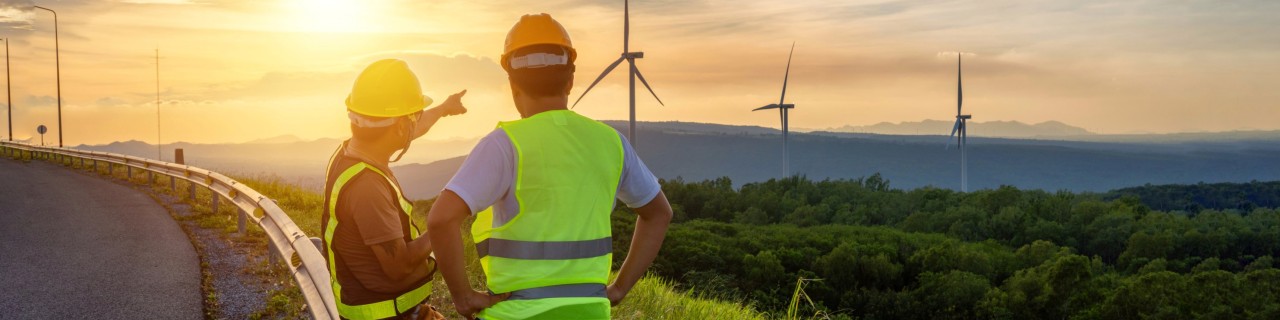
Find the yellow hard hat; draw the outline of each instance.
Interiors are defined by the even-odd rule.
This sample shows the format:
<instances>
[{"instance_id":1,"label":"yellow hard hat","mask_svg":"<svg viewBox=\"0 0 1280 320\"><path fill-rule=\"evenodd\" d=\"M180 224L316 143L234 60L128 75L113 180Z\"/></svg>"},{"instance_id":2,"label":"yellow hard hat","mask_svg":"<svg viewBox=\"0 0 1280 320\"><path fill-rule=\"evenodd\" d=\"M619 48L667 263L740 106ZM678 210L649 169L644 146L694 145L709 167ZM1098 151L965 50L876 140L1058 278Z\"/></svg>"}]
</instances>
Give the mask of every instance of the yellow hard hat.
<instances>
[{"instance_id":1,"label":"yellow hard hat","mask_svg":"<svg viewBox=\"0 0 1280 320\"><path fill-rule=\"evenodd\" d=\"M349 111L365 116L380 117L397 117L407 115L421 110L432 103L432 99L424 95L418 79L405 62L397 59L385 59L374 62L364 69L354 82L351 92L346 100L346 105Z\"/></svg>"},{"instance_id":2,"label":"yellow hard hat","mask_svg":"<svg viewBox=\"0 0 1280 320\"><path fill-rule=\"evenodd\" d=\"M508 68L511 54L516 50L533 45L548 44L561 46L569 52L568 63L572 64L576 59L576 51L573 47L569 35L563 26L546 13L530 14L522 16L509 32L507 36L501 61L504 68Z\"/></svg>"}]
</instances>

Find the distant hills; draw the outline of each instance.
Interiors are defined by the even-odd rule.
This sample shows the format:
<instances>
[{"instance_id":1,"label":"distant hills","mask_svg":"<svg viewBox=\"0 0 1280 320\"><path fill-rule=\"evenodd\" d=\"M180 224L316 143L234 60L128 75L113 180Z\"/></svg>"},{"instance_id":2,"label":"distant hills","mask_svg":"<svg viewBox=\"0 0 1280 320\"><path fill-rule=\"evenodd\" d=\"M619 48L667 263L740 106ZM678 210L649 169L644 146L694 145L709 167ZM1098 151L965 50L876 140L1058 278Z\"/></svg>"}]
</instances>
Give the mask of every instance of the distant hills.
<instances>
[{"instance_id":1,"label":"distant hills","mask_svg":"<svg viewBox=\"0 0 1280 320\"><path fill-rule=\"evenodd\" d=\"M976 189L1010 185L1026 189L1102 191L1147 184L1183 184L1280 180L1280 131L1115 136L1096 134L1077 135L1091 139L1009 138L970 137L970 185ZM957 188L959 177L959 154L954 148L944 151L945 135L894 135L822 131L791 134L791 167L794 173L817 179L859 178L880 172L896 188L940 187ZM640 122L635 143L645 162L660 178L694 181L729 176L736 186L781 176L781 138L779 130L770 128L682 122ZM191 164L238 175L273 175L316 190L323 186L323 170L339 139L304 140L281 137L240 144L165 144L165 159L171 159L172 147L184 148ZM408 196L419 199L434 197L457 169L475 140L415 142L403 165L392 165ZM132 141L77 148L155 157L155 146ZM605 122L625 133L625 121Z\"/></svg>"},{"instance_id":2,"label":"distant hills","mask_svg":"<svg viewBox=\"0 0 1280 320\"><path fill-rule=\"evenodd\" d=\"M1095 134L1082 128L1071 126L1061 122L1050 121L1034 124L1028 124L1016 121L999 121L979 122L975 121L968 124L969 137L1041 138L1089 136ZM864 126L847 126L822 130L833 132L864 133L895 135L946 135L950 133L955 121L945 120L924 120L917 122L906 122L896 123L882 122L877 124Z\"/></svg>"},{"instance_id":3,"label":"distant hills","mask_svg":"<svg viewBox=\"0 0 1280 320\"><path fill-rule=\"evenodd\" d=\"M1043 140L970 137L970 185L976 189L1011 185L1026 189L1101 191L1146 184L1217 182L1244 182L1254 180L1280 180L1280 139L1239 139L1217 140L1188 135L1175 142L1111 142ZM791 166L794 172L816 179L856 178L881 173L895 188L915 188L929 186L957 189L959 177L959 154L954 148L944 151L945 136L888 135L829 132L791 134ZM644 123L638 126L637 148L647 165L661 178L681 178L692 181L728 176L738 185L781 177L781 136L778 130L758 127L678 122ZM396 167L395 171L411 197L433 197L451 176L464 160L460 157L427 164L418 164ZM605 121L621 131L626 131L626 122Z\"/></svg>"},{"instance_id":4,"label":"distant hills","mask_svg":"<svg viewBox=\"0 0 1280 320\"><path fill-rule=\"evenodd\" d=\"M283 136L242 143L199 144L182 142L163 145L162 160L173 161L173 149L182 148L188 164L238 176L274 176L295 184L317 190L322 189L324 182L324 171L330 157L343 140L333 139L304 140L291 136ZM475 140L458 139L442 141L421 140L414 143L409 152L400 163L426 163L466 154L475 145ZM80 145L73 148L85 150L111 152L153 159L157 157L156 145L134 140L103 145Z\"/></svg>"}]
</instances>

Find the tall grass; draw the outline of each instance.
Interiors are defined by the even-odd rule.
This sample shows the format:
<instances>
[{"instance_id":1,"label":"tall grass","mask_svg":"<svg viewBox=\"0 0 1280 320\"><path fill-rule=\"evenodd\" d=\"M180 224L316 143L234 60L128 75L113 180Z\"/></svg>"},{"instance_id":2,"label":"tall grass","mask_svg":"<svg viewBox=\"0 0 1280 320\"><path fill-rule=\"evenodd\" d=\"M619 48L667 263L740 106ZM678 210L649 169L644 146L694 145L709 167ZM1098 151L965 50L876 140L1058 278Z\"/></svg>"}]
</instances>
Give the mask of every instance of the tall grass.
<instances>
[{"instance_id":1,"label":"tall grass","mask_svg":"<svg viewBox=\"0 0 1280 320\"><path fill-rule=\"evenodd\" d=\"M613 319L736 319L747 320L768 318L765 314L757 311L749 305L740 303L707 298L694 292L677 290L671 282L658 277L646 276L639 281L622 304L613 308Z\"/></svg>"}]
</instances>

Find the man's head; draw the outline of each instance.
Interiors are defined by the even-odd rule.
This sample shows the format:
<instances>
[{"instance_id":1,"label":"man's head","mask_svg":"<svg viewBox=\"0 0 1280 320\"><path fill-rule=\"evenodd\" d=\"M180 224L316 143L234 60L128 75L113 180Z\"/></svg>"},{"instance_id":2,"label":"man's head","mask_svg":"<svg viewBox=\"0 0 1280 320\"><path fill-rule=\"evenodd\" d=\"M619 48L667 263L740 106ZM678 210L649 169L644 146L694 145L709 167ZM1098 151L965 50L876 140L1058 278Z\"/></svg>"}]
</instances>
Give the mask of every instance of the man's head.
<instances>
[{"instance_id":1,"label":"man's head","mask_svg":"<svg viewBox=\"0 0 1280 320\"><path fill-rule=\"evenodd\" d=\"M390 152L397 150L407 150L412 139L412 133L421 110L432 102L430 98L423 95L418 79L403 61L395 59L386 59L372 63L358 76L346 101L353 139L367 146Z\"/></svg>"},{"instance_id":2,"label":"man's head","mask_svg":"<svg viewBox=\"0 0 1280 320\"><path fill-rule=\"evenodd\" d=\"M556 102L563 100L567 103L567 98L573 83L574 64L577 54L565 29L549 15L545 14L525 15L513 26L506 39L501 64L508 74L514 100L517 108L524 118L550 107L564 107L540 105L549 101Z\"/></svg>"}]
</instances>

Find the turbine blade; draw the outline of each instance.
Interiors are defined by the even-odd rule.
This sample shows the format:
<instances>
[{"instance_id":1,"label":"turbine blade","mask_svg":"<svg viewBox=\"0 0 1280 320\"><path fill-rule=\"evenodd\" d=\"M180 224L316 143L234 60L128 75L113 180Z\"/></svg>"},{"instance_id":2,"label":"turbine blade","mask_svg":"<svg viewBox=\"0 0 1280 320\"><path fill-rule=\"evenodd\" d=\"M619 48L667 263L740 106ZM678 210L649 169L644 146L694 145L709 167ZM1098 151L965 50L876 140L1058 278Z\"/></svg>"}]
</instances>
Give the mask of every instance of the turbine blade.
<instances>
[{"instance_id":1,"label":"turbine blade","mask_svg":"<svg viewBox=\"0 0 1280 320\"><path fill-rule=\"evenodd\" d=\"M638 68L634 68L635 74L640 81L645 87L662 106L666 106L650 86L645 79Z\"/></svg>"},{"instance_id":2,"label":"turbine blade","mask_svg":"<svg viewBox=\"0 0 1280 320\"><path fill-rule=\"evenodd\" d=\"M623 52L628 54L629 50L629 0L624 0L624 48Z\"/></svg>"},{"instance_id":3,"label":"turbine blade","mask_svg":"<svg viewBox=\"0 0 1280 320\"><path fill-rule=\"evenodd\" d=\"M962 62L961 60L962 54L958 54L958 77L957 81L958 85L957 90L957 115L962 114L962 103L963 99L962 82Z\"/></svg>"},{"instance_id":4,"label":"turbine blade","mask_svg":"<svg viewBox=\"0 0 1280 320\"><path fill-rule=\"evenodd\" d=\"M947 143L944 149L948 149L951 144L951 138L955 137L957 132L960 128L961 124L961 120L957 120L953 126L953 129L947 140Z\"/></svg>"},{"instance_id":5,"label":"turbine blade","mask_svg":"<svg viewBox=\"0 0 1280 320\"><path fill-rule=\"evenodd\" d=\"M751 111L756 111L770 109L780 108L780 106L776 104L772 104L754 109Z\"/></svg>"},{"instance_id":6,"label":"turbine blade","mask_svg":"<svg viewBox=\"0 0 1280 320\"><path fill-rule=\"evenodd\" d=\"M786 68L784 75L784 81L781 95L779 105L783 104L785 100L785 96L787 87L787 83L789 78L789 70L792 58L794 51L795 43L793 40L793 44L790 51Z\"/></svg>"},{"instance_id":7,"label":"turbine blade","mask_svg":"<svg viewBox=\"0 0 1280 320\"><path fill-rule=\"evenodd\" d=\"M574 108L579 103L586 94L623 61L625 60L625 56L621 57L606 68L595 80L580 96L574 103L573 106Z\"/></svg>"}]
</instances>

